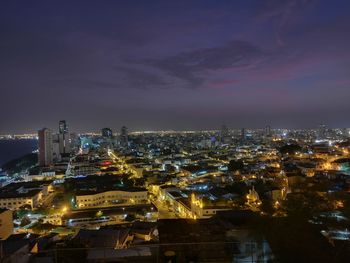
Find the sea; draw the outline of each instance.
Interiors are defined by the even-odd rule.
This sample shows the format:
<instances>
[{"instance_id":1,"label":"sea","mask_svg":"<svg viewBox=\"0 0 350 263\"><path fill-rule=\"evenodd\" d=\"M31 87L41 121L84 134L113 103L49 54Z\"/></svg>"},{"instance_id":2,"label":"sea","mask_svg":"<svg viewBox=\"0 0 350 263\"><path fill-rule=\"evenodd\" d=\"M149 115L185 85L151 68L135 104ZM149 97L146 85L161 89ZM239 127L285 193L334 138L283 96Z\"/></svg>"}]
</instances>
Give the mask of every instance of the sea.
<instances>
[{"instance_id":1,"label":"sea","mask_svg":"<svg viewBox=\"0 0 350 263\"><path fill-rule=\"evenodd\" d=\"M38 149L38 141L35 139L14 139L12 140L0 140L0 167L7 162L17 158L21 157Z\"/></svg>"}]
</instances>

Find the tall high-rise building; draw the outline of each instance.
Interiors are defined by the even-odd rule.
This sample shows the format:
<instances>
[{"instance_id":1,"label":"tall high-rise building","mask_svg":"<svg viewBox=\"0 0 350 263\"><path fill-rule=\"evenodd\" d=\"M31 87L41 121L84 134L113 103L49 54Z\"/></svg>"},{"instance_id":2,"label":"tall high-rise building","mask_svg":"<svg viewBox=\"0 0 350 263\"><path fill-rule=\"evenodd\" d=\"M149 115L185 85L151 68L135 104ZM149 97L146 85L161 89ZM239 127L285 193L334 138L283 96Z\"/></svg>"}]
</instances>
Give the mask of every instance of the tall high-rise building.
<instances>
[{"instance_id":1,"label":"tall high-rise building","mask_svg":"<svg viewBox=\"0 0 350 263\"><path fill-rule=\"evenodd\" d=\"M49 165L53 164L53 148L52 133L50 129L44 128L43 129L38 131L39 143L39 165L42 166L49 166Z\"/></svg>"},{"instance_id":2,"label":"tall high-rise building","mask_svg":"<svg viewBox=\"0 0 350 263\"><path fill-rule=\"evenodd\" d=\"M244 140L246 139L246 132L245 128L242 128L241 131L241 139Z\"/></svg>"},{"instance_id":3,"label":"tall high-rise building","mask_svg":"<svg viewBox=\"0 0 350 263\"><path fill-rule=\"evenodd\" d=\"M71 149L76 146L79 146L80 144L80 139L78 135L79 134L72 132L74 133L70 133L70 143Z\"/></svg>"},{"instance_id":4,"label":"tall high-rise building","mask_svg":"<svg viewBox=\"0 0 350 263\"><path fill-rule=\"evenodd\" d=\"M52 134L52 143L53 161L54 163L57 162L61 161L60 147L59 134Z\"/></svg>"},{"instance_id":5,"label":"tall high-rise building","mask_svg":"<svg viewBox=\"0 0 350 263\"><path fill-rule=\"evenodd\" d=\"M66 121L64 120L63 120L59 122L58 125L58 133L62 134L67 133L68 133L68 125Z\"/></svg>"},{"instance_id":6,"label":"tall high-rise building","mask_svg":"<svg viewBox=\"0 0 350 263\"><path fill-rule=\"evenodd\" d=\"M61 120L60 122L59 120L59 134L63 134L68 133L68 126L65 120Z\"/></svg>"},{"instance_id":7,"label":"tall high-rise building","mask_svg":"<svg viewBox=\"0 0 350 263\"><path fill-rule=\"evenodd\" d=\"M111 129L109 128L103 128L101 131L102 137L107 138L111 138L113 137L113 133Z\"/></svg>"},{"instance_id":8,"label":"tall high-rise building","mask_svg":"<svg viewBox=\"0 0 350 263\"><path fill-rule=\"evenodd\" d=\"M325 139L326 139L327 135L327 126L323 124L322 124L320 125L319 126L318 133L317 135L318 139L322 140Z\"/></svg>"},{"instance_id":9,"label":"tall high-rise building","mask_svg":"<svg viewBox=\"0 0 350 263\"><path fill-rule=\"evenodd\" d=\"M59 139L58 137L59 143L59 150L61 155L68 154L71 152L70 141L70 135L68 130L68 126L65 120L61 120L60 122L59 120L59 135L58 133Z\"/></svg>"},{"instance_id":10,"label":"tall high-rise building","mask_svg":"<svg viewBox=\"0 0 350 263\"><path fill-rule=\"evenodd\" d=\"M267 137L271 137L272 135L271 128L268 124L265 128L265 136Z\"/></svg>"},{"instance_id":11,"label":"tall high-rise building","mask_svg":"<svg viewBox=\"0 0 350 263\"><path fill-rule=\"evenodd\" d=\"M221 142L224 143L228 143L230 142L229 131L229 130L225 124L224 123L221 127L220 135L221 139Z\"/></svg>"},{"instance_id":12,"label":"tall high-rise building","mask_svg":"<svg viewBox=\"0 0 350 263\"><path fill-rule=\"evenodd\" d=\"M121 146L125 146L124 147L128 145L128 131L127 127L123 126L121 129L120 136L120 142Z\"/></svg>"}]
</instances>

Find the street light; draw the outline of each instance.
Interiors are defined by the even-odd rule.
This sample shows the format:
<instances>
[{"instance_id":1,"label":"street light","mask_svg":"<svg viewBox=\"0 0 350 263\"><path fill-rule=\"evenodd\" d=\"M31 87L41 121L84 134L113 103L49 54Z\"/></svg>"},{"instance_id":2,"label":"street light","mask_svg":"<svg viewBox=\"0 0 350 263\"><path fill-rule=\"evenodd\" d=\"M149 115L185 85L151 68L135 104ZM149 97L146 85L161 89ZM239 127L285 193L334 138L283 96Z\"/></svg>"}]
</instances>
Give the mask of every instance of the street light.
<instances>
[{"instance_id":1,"label":"street light","mask_svg":"<svg viewBox=\"0 0 350 263\"><path fill-rule=\"evenodd\" d=\"M65 205L62 209L62 212L64 215L65 211L66 213L68 209Z\"/></svg>"}]
</instances>

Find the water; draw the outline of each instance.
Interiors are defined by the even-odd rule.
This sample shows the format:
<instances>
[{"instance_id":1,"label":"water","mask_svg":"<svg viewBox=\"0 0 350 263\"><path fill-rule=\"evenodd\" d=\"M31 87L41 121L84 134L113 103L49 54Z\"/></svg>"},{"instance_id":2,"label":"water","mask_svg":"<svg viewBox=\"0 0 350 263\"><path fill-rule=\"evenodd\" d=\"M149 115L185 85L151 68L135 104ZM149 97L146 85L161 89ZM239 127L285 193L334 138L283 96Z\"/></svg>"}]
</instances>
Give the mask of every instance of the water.
<instances>
[{"instance_id":1,"label":"water","mask_svg":"<svg viewBox=\"0 0 350 263\"><path fill-rule=\"evenodd\" d=\"M38 141L35 139L17 139L15 140L0 140L0 167L5 163L12 160L20 157L26 154L30 153L38 148Z\"/></svg>"}]
</instances>

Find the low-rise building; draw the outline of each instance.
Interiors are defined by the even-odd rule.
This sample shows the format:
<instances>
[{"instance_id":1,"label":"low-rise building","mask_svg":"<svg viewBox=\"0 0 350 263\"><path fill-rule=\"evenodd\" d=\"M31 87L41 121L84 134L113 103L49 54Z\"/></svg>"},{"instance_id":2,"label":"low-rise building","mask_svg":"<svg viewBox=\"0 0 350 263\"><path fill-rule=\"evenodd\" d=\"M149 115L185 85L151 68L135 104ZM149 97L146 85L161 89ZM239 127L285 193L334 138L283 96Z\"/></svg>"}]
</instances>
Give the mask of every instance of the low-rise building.
<instances>
[{"instance_id":1,"label":"low-rise building","mask_svg":"<svg viewBox=\"0 0 350 263\"><path fill-rule=\"evenodd\" d=\"M80 229L76 236L72 240L73 244L75 242L80 245L82 244L88 247L94 248L103 247L118 249L126 248L132 240L133 236L129 234L129 229L108 229L92 230Z\"/></svg>"},{"instance_id":2,"label":"low-rise building","mask_svg":"<svg viewBox=\"0 0 350 263\"><path fill-rule=\"evenodd\" d=\"M13 235L13 215L11 210L5 209L0 209L0 240L4 240L8 238L12 233Z\"/></svg>"},{"instance_id":3,"label":"low-rise building","mask_svg":"<svg viewBox=\"0 0 350 263\"><path fill-rule=\"evenodd\" d=\"M89 191L87 192L82 192L76 195L76 204L77 208L97 207L102 206L111 206L123 203L138 204L147 202L148 198L148 193L146 189L140 188L132 188L134 189L116 190L112 190L100 192Z\"/></svg>"},{"instance_id":4,"label":"low-rise building","mask_svg":"<svg viewBox=\"0 0 350 263\"><path fill-rule=\"evenodd\" d=\"M46 195L47 196L50 191L51 185L51 181L31 181L33 182L28 182L14 183L10 184L3 188L0 194L0 208L4 208L12 210L16 210L28 206L32 209L40 205Z\"/></svg>"},{"instance_id":5,"label":"low-rise building","mask_svg":"<svg viewBox=\"0 0 350 263\"><path fill-rule=\"evenodd\" d=\"M150 204L143 204L139 205L125 206L98 208L82 209L76 210L72 210L68 212L62 216L62 224L71 227L87 227L85 228L93 227L96 229L97 226L115 225L116 224L125 223L129 216L132 218L138 219L144 221L153 221L157 220L158 216L158 210L154 205Z\"/></svg>"},{"instance_id":6,"label":"low-rise building","mask_svg":"<svg viewBox=\"0 0 350 263\"><path fill-rule=\"evenodd\" d=\"M208 204L200 197L193 194L191 196L191 204L190 204L193 217L194 218L198 218L202 219L205 218L209 218L216 214L217 212L222 211L230 210L233 208L227 205L222 205Z\"/></svg>"}]
</instances>

